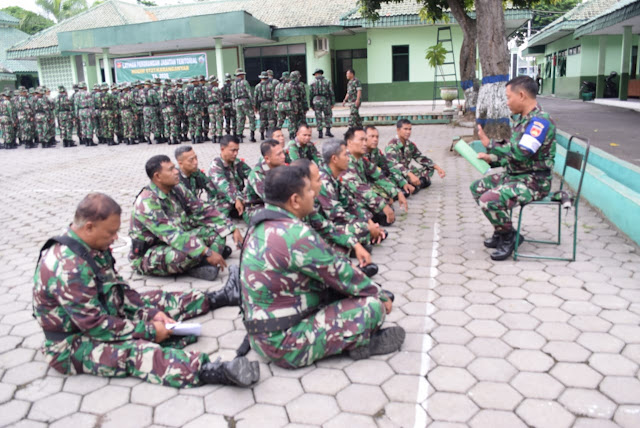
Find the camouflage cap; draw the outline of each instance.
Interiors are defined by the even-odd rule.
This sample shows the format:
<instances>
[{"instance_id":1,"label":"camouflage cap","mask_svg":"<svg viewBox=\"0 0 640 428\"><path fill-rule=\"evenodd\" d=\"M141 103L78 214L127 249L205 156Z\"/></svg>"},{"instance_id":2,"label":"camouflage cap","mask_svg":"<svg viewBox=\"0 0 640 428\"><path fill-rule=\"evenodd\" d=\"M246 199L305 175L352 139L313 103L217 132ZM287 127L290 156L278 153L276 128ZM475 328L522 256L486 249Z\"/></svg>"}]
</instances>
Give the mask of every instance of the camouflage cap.
<instances>
[{"instance_id":1,"label":"camouflage cap","mask_svg":"<svg viewBox=\"0 0 640 428\"><path fill-rule=\"evenodd\" d=\"M64 86L60 85L58 88L58 92L66 92L66 90Z\"/></svg>"},{"instance_id":2,"label":"camouflage cap","mask_svg":"<svg viewBox=\"0 0 640 428\"><path fill-rule=\"evenodd\" d=\"M170 85L172 82L172 80L167 78L167 79L164 80L164 83L168 85Z\"/></svg>"},{"instance_id":3,"label":"camouflage cap","mask_svg":"<svg viewBox=\"0 0 640 428\"><path fill-rule=\"evenodd\" d=\"M290 73L287 71L286 71L282 73L282 77L280 78L284 79L288 79L290 77Z\"/></svg>"},{"instance_id":4,"label":"camouflage cap","mask_svg":"<svg viewBox=\"0 0 640 428\"><path fill-rule=\"evenodd\" d=\"M159 85L162 83L160 78L155 78L153 82L154 84Z\"/></svg>"},{"instance_id":5,"label":"camouflage cap","mask_svg":"<svg viewBox=\"0 0 640 428\"><path fill-rule=\"evenodd\" d=\"M114 90L119 88L118 84L117 83L114 83L111 85L111 89Z\"/></svg>"},{"instance_id":6,"label":"camouflage cap","mask_svg":"<svg viewBox=\"0 0 640 428\"><path fill-rule=\"evenodd\" d=\"M184 81L180 78L176 80L176 84L182 84L183 82Z\"/></svg>"},{"instance_id":7,"label":"camouflage cap","mask_svg":"<svg viewBox=\"0 0 640 428\"><path fill-rule=\"evenodd\" d=\"M218 80L216 76L215 75L211 75L210 77L209 75L209 81L212 82L217 82Z\"/></svg>"},{"instance_id":8,"label":"camouflage cap","mask_svg":"<svg viewBox=\"0 0 640 428\"><path fill-rule=\"evenodd\" d=\"M79 82L78 84L78 88L81 89L85 89L86 87L86 83L84 82Z\"/></svg>"},{"instance_id":9,"label":"camouflage cap","mask_svg":"<svg viewBox=\"0 0 640 428\"><path fill-rule=\"evenodd\" d=\"M101 85L101 89L106 90L110 89L109 88L109 84L108 83L104 83Z\"/></svg>"},{"instance_id":10,"label":"camouflage cap","mask_svg":"<svg viewBox=\"0 0 640 428\"><path fill-rule=\"evenodd\" d=\"M296 70L295 70L291 72L290 77L293 78L297 78L301 76L300 72Z\"/></svg>"},{"instance_id":11,"label":"camouflage cap","mask_svg":"<svg viewBox=\"0 0 640 428\"><path fill-rule=\"evenodd\" d=\"M269 76L274 76L274 74L273 70L270 69L266 71L266 74Z\"/></svg>"},{"instance_id":12,"label":"camouflage cap","mask_svg":"<svg viewBox=\"0 0 640 428\"><path fill-rule=\"evenodd\" d=\"M10 97L11 95L11 90L9 88L5 88L5 89L2 93L3 96Z\"/></svg>"},{"instance_id":13,"label":"camouflage cap","mask_svg":"<svg viewBox=\"0 0 640 428\"><path fill-rule=\"evenodd\" d=\"M318 68L313 72L313 75L320 74L324 74L324 71L322 69Z\"/></svg>"},{"instance_id":14,"label":"camouflage cap","mask_svg":"<svg viewBox=\"0 0 640 428\"><path fill-rule=\"evenodd\" d=\"M267 79L268 77L268 76L264 70L258 77L258 78L263 79Z\"/></svg>"},{"instance_id":15,"label":"camouflage cap","mask_svg":"<svg viewBox=\"0 0 640 428\"><path fill-rule=\"evenodd\" d=\"M21 92L27 91L26 87L24 86L19 86L18 90Z\"/></svg>"},{"instance_id":16,"label":"camouflage cap","mask_svg":"<svg viewBox=\"0 0 640 428\"><path fill-rule=\"evenodd\" d=\"M152 81L149 79L148 79L144 81L144 85L152 85Z\"/></svg>"},{"instance_id":17,"label":"camouflage cap","mask_svg":"<svg viewBox=\"0 0 640 428\"><path fill-rule=\"evenodd\" d=\"M78 84L74 83L72 86L73 89L77 89L78 88Z\"/></svg>"},{"instance_id":18,"label":"camouflage cap","mask_svg":"<svg viewBox=\"0 0 640 428\"><path fill-rule=\"evenodd\" d=\"M36 88L32 87L31 88L30 87L28 91L30 95L31 94L32 94L36 92Z\"/></svg>"},{"instance_id":19,"label":"camouflage cap","mask_svg":"<svg viewBox=\"0 0 640 428\"><path fill-rule=\"evenodd\" d=\"M230 81L231 80L231 76L230 73L225 73L225 79L226 81Z\"/></svg>"},{"instance_id":20,"label":"camouflage cap","mask_svg":"<svg viewBox=\"0 0 640 428\"><path fill-rule=\"evenodd\" d=\"M246 74L242 68L237 68L235 72L235 76L243 75L247 75Z\"/></svg>"}]
</instances>

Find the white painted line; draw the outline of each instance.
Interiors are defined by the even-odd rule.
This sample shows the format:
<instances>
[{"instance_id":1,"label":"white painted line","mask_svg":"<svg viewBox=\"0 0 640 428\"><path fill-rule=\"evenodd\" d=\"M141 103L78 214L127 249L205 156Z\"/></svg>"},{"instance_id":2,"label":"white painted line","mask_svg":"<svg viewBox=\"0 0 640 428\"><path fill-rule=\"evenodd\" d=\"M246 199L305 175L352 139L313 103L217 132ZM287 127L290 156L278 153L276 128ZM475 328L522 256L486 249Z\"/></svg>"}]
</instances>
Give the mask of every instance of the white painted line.
<instances>
[{"instance_id":1,"label":"white painted line","mask_svg":"<svg viewBox=\"0 0 640 428\"><path fill-rule=\"evenodd\" d=\"M439 225L436 221L433 227L433 242L431 256L431 262L429 280L429 291L433 291L436 287L437 266L438 264L437 251L439 247ZM425 333L422 343L422 349L421 368L420 373L428 373L430 366L430 358L428 354L432 347L433 343L432 339L429 333ZM425 400L424 413L420 409L421 407L419 402L415 412L414 423L414 428L423 428L427 426L427 420L428 400ZM422 390L429 387L427 383L421 382L416 399L417 402L419 396L426 396L427 391ZM425 316L425 327L428 322ZM430 303L426 302L425 306Z\"/></svg>"}]
</instances>

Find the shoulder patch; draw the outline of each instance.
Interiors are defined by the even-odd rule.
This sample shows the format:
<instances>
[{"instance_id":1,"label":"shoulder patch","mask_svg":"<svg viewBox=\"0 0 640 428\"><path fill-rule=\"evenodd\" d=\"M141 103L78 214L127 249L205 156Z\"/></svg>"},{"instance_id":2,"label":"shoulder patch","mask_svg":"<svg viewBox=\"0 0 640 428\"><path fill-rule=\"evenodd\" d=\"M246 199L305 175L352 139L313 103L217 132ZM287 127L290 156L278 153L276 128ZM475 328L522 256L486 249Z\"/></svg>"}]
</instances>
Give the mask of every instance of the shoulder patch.
<instances>
[{"instance_id":1,"label":"shoulder patch","mask_svg":"<svg viewBox=\"0 0 640 428\"><path fill-rule=\"evenodd\" d=\"M547 119L539 117L533 117L529 122L518 144L521 150L531 155L537 152L541 145L543 144L550 127L550 121Z\"/></svg>"}]
</instances>

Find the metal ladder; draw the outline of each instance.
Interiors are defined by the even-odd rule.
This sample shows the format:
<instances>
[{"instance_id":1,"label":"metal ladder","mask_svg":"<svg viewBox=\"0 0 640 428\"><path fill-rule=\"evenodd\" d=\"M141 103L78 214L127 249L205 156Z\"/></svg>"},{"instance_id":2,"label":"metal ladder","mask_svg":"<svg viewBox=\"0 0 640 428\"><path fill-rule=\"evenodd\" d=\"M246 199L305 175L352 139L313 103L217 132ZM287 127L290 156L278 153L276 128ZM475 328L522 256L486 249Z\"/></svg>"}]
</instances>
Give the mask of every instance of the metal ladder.
<instances>
[{"instance_id":1,"label":"metal ladder","mask_svg":"<svg viewBox=\"0 0 640 428\"><path fill-rule=\"evenodd\" d=\"M433 103L432 110L435 110L436 100L441 99L439 88L445 86L458 88L457 74L455 56L453 49L453 42L452 38L451 27L447 26L445 27L438 27L437 36L437 43L442 43L443 47L447 50L445 61L441 67L435 67L434 78ZM453 81L441 82L438 77L445 79L448 77L453 77ZM459 95L456 98L459 106ZM442 68L443 73L440 73L440 68Z\"/></svg>"}]
</instances>

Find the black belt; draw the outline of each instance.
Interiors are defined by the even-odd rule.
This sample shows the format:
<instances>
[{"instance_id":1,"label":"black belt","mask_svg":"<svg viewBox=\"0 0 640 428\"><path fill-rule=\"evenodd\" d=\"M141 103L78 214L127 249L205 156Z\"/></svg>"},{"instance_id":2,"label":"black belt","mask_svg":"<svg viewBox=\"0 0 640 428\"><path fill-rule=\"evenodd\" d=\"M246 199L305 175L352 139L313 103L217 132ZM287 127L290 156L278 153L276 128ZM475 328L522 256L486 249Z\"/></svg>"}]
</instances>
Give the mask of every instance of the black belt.
<instances>
[{"instance_id":1,"label":"black belt","mask_svg":"<svg viewBox=\"0 0 640 428\"><path fill-rule=\"evenodd\" d=\"M256 334L280 331L284 331L298 324L303 320L317 311L317 308L313 308L294 315L282 317L263 320L243 320L243 322L248 334Z\"/></svg>"},{"instance_id":2,"label":"black belt","mask_svg":"<svg viewBox=\"0 0 640 428\"><path fill-rule=\"evenodd\" d=\"M551 170L543 170L541 171L528 171L513 173L515 172L509 172L509 175L532 175L539 178L546 178L551 176Z\"/></svg>"},{"instance_id":3,"label":"black belt","mask_svg":"<svg viewBox=\"0 0 640 428\"><path fill-rule=\"evenodd\" d=\"M80 333L78 332L63 332L51 331L43 330L46 339L51 341L58 342L65 340L68 337L75 334Z\"/></svg>"},{"instance_id":4,"label":"black belt","mask_svg":"<svg viewBox=\"0 0 640 428\"><path fill-rule=\"evenodd\" d=\"M235 98L236 100L243 99L250 99L247 97L239 97Z\"/></svg>"}]
</instances>

